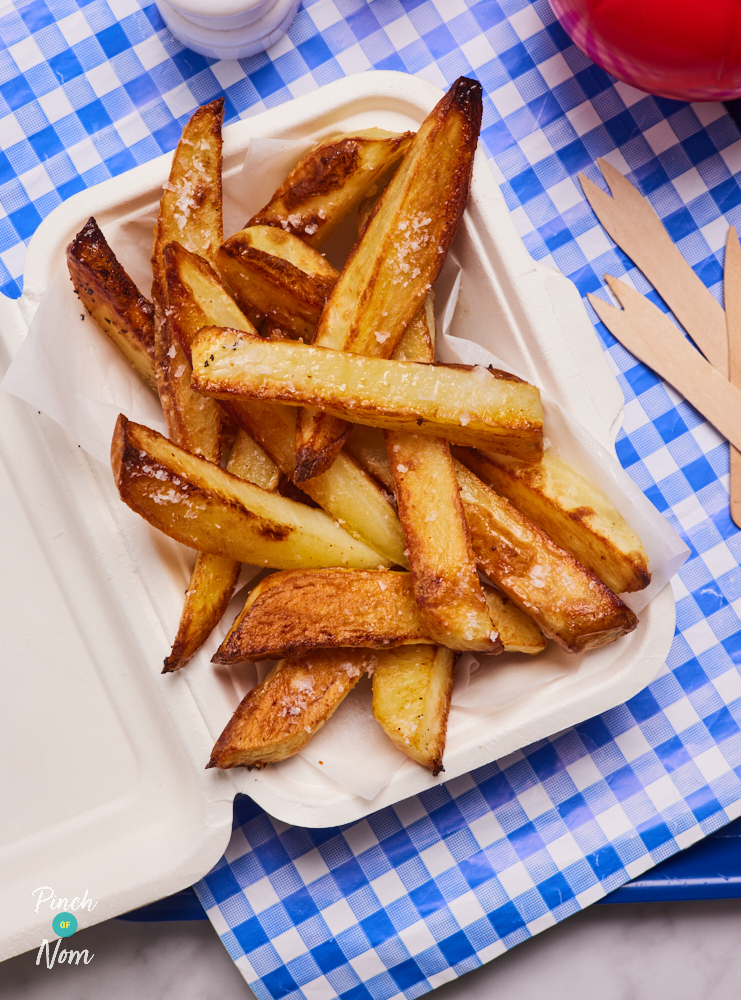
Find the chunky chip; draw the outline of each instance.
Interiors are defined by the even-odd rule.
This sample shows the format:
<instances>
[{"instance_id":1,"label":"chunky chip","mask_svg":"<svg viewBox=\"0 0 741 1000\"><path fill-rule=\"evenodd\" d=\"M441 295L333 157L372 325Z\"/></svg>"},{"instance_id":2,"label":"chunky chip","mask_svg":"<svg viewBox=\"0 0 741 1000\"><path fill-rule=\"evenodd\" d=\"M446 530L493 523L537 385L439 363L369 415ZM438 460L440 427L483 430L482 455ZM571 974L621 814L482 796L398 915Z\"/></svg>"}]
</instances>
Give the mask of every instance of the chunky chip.
<instances>
[{"instance_id":1,"label":"chunky chip","mask_svg":"<svg viewBox=\"0 0 741 1000\"><path fill-rule=\"evenodd\" d=\"M396 746L435 776L444 770L443 763L449 709L453 687L457 654L446 647L417 645L404 647L380 653L373 674L373 714L385 732Z\"/></svg>"},{"instance_id":2,"label":"chunky chip","mask_svg":"<svg viewBox=\"0 0 741 1000\"><path fill-rule=\"evenodd\" d=\"M424 631L415 602L409 574L383 571L347 572L337 568L318 573L314 571L276 573L265 578L250 592L245 605L213 658L213 662L223 664L296 655L314 647L360 647L379 649L406 644L432 642ZM486 647L497 648L486 636Z\"/></svg>"},{"instance_id":3,"label":"chunky chip","mask_svg":"<svg viewBox=\"0 0 741 1000\"><path fill-rule=\"evenodd\" d=\"M127 420L122 414L115 428L111 452L112 467L119 494L125 503L164 533L192 548L256 566L283 568L338 566L361 569L383 565L386 561L370 547L354 539L322 511L302 505L241 480L221 468L182 449L153 430Z\"/></svg>"},{"instance_id":4,"label":"chunky chip","mask_svg":"<svg viewBox=\"0 0 741 1000\"><path fill-rule=\"evenodd\" d=\"M171 439L183 447L212 461L219 461L221 454L221 409L212 402L200 399L192 392L190 362L169 323L169 308L164 252L166 245L174 240L205 257L213 257L223 238L222 215L222 142L223 98L197 110L187 124L174 153L169 177L160 203L152 254L153 292L155 303L155 368L157 387Z\"/></svg>"},{"instance_id":5,"label":"chunky chip","mask_svg":"<svg viewBox=\"0 0 741 1000\"><path fill-rule=\"evenodd\" d=\"M469 636L488 631L491 621L477 572L467 525L448 443L440 438L387 431L385 437L387 450L394 481L398 512L403 529L416 602L426 633L441 644L457 649L467 649ZM430 363L434 361L435 325L433 296L430 292L421 311L426 335L416 341L406 334L393 358L403 349L409 360Z\"/></svg>"},{"instance_id":6,"label":"chunky chip","mask_svg":"<svg viewBox=\"0 0 741 1000\"><path fill-rule=\"evenodd\" d=\"M349 256L320 319L314 342L317 346L386 358L392 355L440 271L465 209L482 114L482 87L477 81L460 77L432 111L412 141L401 164L377 204L360 239ZM301 482L326 470L339 452L350 428L344 419L317 407L303 411L297 424L296 453L296 482Z\"/></svg>"},{"instance_id":7,"label":"chunky chip","mask_svg":"<svg viewBox=\"0 0 741 1000\"><path fill-rule=\"evenodd\" d=\"M192 345L194 390L219 399L254 399L310 405L365 423L393 430L443 437L454 443L498 450L531 461L538 461L542 453L543 418L539 389L507 373L477 366L426 364L379 359L287 341L269 341L220 328L205 328Z\"/></svg>"},{"instance_id":8,"label":"chunky chip","mask_svg":"<svg viewBox=\"0 0 741 1000\"><path fill-rule=\"evenodd\" d=\"M156 382L154 370L154 306L144 297L118 261L92 216L67 248L66 255L69 272L75 291L86 310L148 385L156 391Z\"/></svg>"},{"instance_id":9,"label":"chunky chip","mask_svg":"<svg viewBox=\"0 0 741 1000\"><path fill-rule=\"evenodd\" d=\"M234 592L241 568L240 563L231 558L198 551L190 580L176 636L170 653L164 660L163 673L169 673L184 667L201 647L223 616Z\"/></svg>"},{"instance_id":10,"label":"chunky chip","mask_svg":"<svg viewBox=\"0 0 741 1000\"><path fill-rule=\"evenodd\" d=\"M359 646L380 649L413 643L433 642L421 621L410 574L402 572L367 571L363 572L332 569L323 571L301 571L272 574L251 591L246 603L214 657L214 663L228 663L294 654L311 647ZM464 609L451 637L450 646L455 649L458 635L462 636L458 648L497 654L503 650L494 623L487 617L482 627L478 621L471 622Z\"/></svg>"},{"instance_id":11,"label":"chunky chip","mask_svg":"<svg viewBox=\"0 0 741 1000\"><path fill-rule=\"evenodd\" d=\"M222 176L222 126L224 111L224 99L220 98L207 105L198 108L185 127L175 152L169 177L160 204L152 253L153 291L155 302L164 308L164 277L163 250L168 243L174 241L212 261L223 239Z\"/></svg>"},{"instance_id":12,"label":"chunky chip","mask_svg":"<svg viewBox=\"0 0 741 1000\"><path fill-rule=\"evenodd\" d=\"M510 501L514 507L540 527L558 544L596 574L599 579L615 593L634 592L646 588L651 580L647 554L638 536L603 493L550 452L546 451L540 464L530 465L502 455L481 453L468 449L456 449L456 456L481 479Z\"/></svg>"},{"instance_id":13,"label":"chunky chip","mask_svg":"<svg viewBox=\"0 0 741 1000\"><path fill-rule=\"evenodd\" d=\"M228 768L239 766L257 768L286 759L296 754L329 719L365 672L375 663L373 654L365 650L336 649L332 650L315 650L302 656L281 660L260 684L246 695L215 744L207 767Z\"/></svg>"},{"instance_id":14,"label":"chunky chip","mask_svg":"<svg viewBox=\"0 0 741 1000\"><path fill-rule=\"evenodd\" d=\"M322 246L339 224L376 182L408 149L413 133L398 134L374 128L332 137L321 142L305 155L288 175L266 206L251 219L248 225L279 227L298 236L315 248Z\"/></svg>"},{"instance_id":15,"label":"chunky chip","mask_svg":"<svg viewBox=\"0 0 741 1000\"><path fill-rule=\"evenodd\" d=\"M294 336L311 340L321 312L338 277L338 273L324 257L296 236L270 226L255 226L233 234L219 249L216 260L218 270L235 299L245 313L263 315L269 323Z\"/></svg>"}]
</instances>

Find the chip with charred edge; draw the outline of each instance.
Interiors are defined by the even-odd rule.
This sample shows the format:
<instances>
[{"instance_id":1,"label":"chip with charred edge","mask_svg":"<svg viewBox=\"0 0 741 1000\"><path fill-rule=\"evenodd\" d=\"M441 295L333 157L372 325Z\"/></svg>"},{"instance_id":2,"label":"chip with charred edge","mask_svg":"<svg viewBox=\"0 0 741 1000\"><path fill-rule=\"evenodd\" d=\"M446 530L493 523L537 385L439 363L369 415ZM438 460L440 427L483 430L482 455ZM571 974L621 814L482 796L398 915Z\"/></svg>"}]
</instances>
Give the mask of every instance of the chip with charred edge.
<instances>
[{"instance_id":1,"label":"chip with charred edge","mask_svg":"<svg viewBox=\"0 0 741 1000\"><path fill-rule=\"evenodd\" d=\"M558 544L591 570L615 593L639 591L647 587L651 579L647 554L638 536L603 493L550 452L546 451L540 464L530 465L502 455L481 453L468 449L457 449L456 454L465 465L512 503L514 507L540 527Z\"/></svg>"},{"instance_id":2,"label":"chip with charred edge","mask_svg":"<svg viewBox=\"0 0 741 1000\"><path fill-rule=\"evenodd\" d=\"M455 466L474 551L479 567L491 581L535 620L547 637L551 638L567 651L574 653L604 645L634 630L639 622L636 615L591 572L555 543L540 529L456 460Z\"/></svg>"},{"instance_id":3,"label":"chip with charred edge","mask_svg":"<svg viewBox=\"0 0 741 1000\"><path fill-rule=\"evenodd\" d=\"M297 571L271 574L254 589L213 659L218 664L291 655L312 647L358 646L380 649L407 644L433 642L421 623L410 575L403 572L367 571L361 572L330 569L322 571ZM497 654L503 650L495 626L487 616L484 629L471 625L468 637L458 643L457 638L465 629L457 627L450 637L450 647ZM469 621L462 612L466 626Z\"/></svg>"},{"instance_id":4,"label":"chip with charred edge","mask_svg":"<svg viewBox=\"0 0 741 1000\"><path fill-rule=\"evenodd\" d=\"M264 680L246 695L214 746L208 767L227 768L238 766L257 768L286 759L296 754L329 719L365 672L375 663L375 657L370 651L353 649L314 650L302 656L283 660L276 664Z\"/></svg>"},{"instance_id":5,"label":"chip with charred edge","mask_svg":"<svg viewBox=\"0 0 741 1000\"><path fill-rule=\"evenodd\" d=\"M111 462L119 494L125 503L164 533L190 547L257 566L284 568L340 566L362 569L385 564L385 560L370 547L353 538L322 511L299 504L239 479L223 469L180 448L153 430L129 421L122 414L118 420L112 441Z\"/></svg>"},{"instance_id":6,"label":"chip with charred edge","mask_svg":"<svg viewBox=\"0 0 741 1000\"><path fill-rule=\"evenodd\" d=\"M300 237L315 249L322 245L345 217L379 178L405 153L414 133L397 134L374 128L332 137L321 142L302 158L289 174L265 207L250 220L248 226L261 225L279 227Z\"/></svg>"},{"instance_id":7,"label":"chip with charred edge","mask_svg":"<svg viewBox=\"0 0 741 1000\"><path fill-rule=\"evenodd\" d=\"M221 276L244 313L258 313L266 317L268 322L296 336L310 341L322 310L338 277L338 272L317 252L296 236L270 226L255 226L236 233L223 243L217 254L216 263Z\"/></svg>"},{"instance_id":8,"label":"chip with charred edge","mask_svg":"<svg viewBox=\"0 0 741 1000\"><path fill-rule=\"evenodd\" d=\"M219 98L209 104L198 108L186 125L174 154L170 174L160 204L152 253L153 295L156 305L164 293L163 250L170 241L177 241L190 250L212 259L223 240L222 191L222 125L224 113L224 98Z\"/></svg>"},{"instance_id":9,"label":"chip with charred edge","mask_svg":"<svg viewBox=\"0 0 741 1000\"><path fill-rule=\"evenodd\" d=\"M310 405L364 423L389 429L447 438L450 442L497 450L531 461L538 461L542 453L543 420L540 390L507 373L478 366L427 364L380 359L288 341L269 341L220 328L205 328L192 345L194 390L219 399L254 399Z\"/></svg>"},{"instance_id":10,"label":"chip with charred edge","mask_svg":"<svg viewBox=\"0 0 741 1000\"><path fill-rule=\"evenodd\" d=\"M449 710L453 687L457 653L444 647L419 645L405 647L378 653L373 675L373 715L394 744L417 763L431 771L434 776L444 771L443 762Z\"/></svg>"},{"instance_id":11,"label":"chip with charred edge","mask_svg":"<svg viewBox=\"0 0 741 1000\"><path fill-rule=\"evenodd\" d=\"M468 199L470 180L482 116L482 89L479 82L460 77L424 121L392 179L377 204L360 239L351 252L319 321L314 342L318 346L387 358L391 356L440 271L463 214ZM296 452L296 482L305 481L328 468L340 450L350 428L345 421L316 407L303 410L297 423Z\"/></svg>"},{"instance_id":12,"label":"chip with charred edge","mask_svg":"<svg viewBox=\"0 0 741 1000\"><path fill-rule=\"evenodd\" d=\"M66 249L68 269L74 288L84 307L147 384L156 391L156 381L154 371L154 340L153 305L144 297L116 258L92 216Z\"/></svg>"},{"instance_id":13,"label":"chip with charred edge","mask_svg":"<svg viewBox=\"0 0 741 1000\"><path fill-rule=\"evenodd\" d=\"M312 571L281 572L268 576L250 592L245 605L213 658L213 662L223 664L293 655L315 647L361 647L379 649L398 645L431 641L424 633L414 598L409 574L382 571L348 572L338 569L330 569L319 573Z\"/></svg>"}]
</instances>

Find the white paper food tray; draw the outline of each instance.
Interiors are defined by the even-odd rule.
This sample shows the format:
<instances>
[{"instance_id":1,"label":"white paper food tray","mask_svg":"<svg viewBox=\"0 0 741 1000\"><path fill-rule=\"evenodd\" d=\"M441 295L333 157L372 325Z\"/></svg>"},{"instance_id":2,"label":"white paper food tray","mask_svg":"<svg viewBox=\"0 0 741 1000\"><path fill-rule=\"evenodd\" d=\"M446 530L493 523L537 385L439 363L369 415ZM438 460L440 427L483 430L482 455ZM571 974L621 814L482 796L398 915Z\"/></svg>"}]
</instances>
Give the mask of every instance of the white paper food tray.
<instances>
[{"instance_id":1,"label":"white paper food tray","mask_svg":"<svg viewBox=\"0 0 741 1000\"><path fill-rule=\"evenodd\" d=\"M452 713L444 775L437 780L409 761L373 801L354 795L299 758L260 772L203 770L210 749L240 697L236 681L205 663L162 678L161 664L177 625L183 571L164 546L158 593L137 574L136 516L119 501L109 470L90 459L60 428L19 401L1 393L0 458L7 534L3 610L6 645L0 730L7 745L2 783L5 823L2 856L3 911L0 915L0 959L38 944L51 915L34 915L30 893L37 885L52 885L59 896L88 895L100 901L93 914L81 916L82 927L191 884L214 864L229 841L232 796L242 790L281 821L313 827L345 823L500 757L626 700L652 680L664 661L674 631L674 601L668 585L644 611L635 633L582 657L576 671L489 712L483 723L464 712ZM486 346L565 406L612 455L623 401L575 287L564 276L531 260L520 239L481 150L475 163L470 203L454 249L466 275L454 332ZM441 95L435 86L393 71L357 75L225 129L224 176L238 172L251 136L314 140L354 128L416 129ZM91 214L103 228L158 202L172 157L168 155L74 196L43 221L28 248L22 299L0 301L5 367L19 345L68 242Z\"/></svg>"}]
</instances>

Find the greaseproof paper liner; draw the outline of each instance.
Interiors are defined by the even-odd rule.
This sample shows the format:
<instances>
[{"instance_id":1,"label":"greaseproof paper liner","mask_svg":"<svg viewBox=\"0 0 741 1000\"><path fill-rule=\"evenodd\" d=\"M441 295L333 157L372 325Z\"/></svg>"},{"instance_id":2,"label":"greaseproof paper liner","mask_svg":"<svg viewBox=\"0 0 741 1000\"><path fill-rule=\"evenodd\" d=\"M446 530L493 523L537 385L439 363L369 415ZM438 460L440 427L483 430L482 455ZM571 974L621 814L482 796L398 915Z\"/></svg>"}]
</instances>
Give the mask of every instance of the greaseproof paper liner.
<instances>
[{"instance_id":1,"label":"greaseproof paper liner","mask_svg":"<svg viewBox=\"0 0 741 1000\"><path fill-rule=\"evenodd\" d=\"M364 676L338 709L334 716L300 752L301 757L320 771L369 802L385 788L408 757L391 742L373 717L371 681Z\"/></svg>"},{"instance_id":2,"label":"greaseproof paper liner","mask_svg":"<svg viewBox=\"0 0 741 1000\"><path fill-rule=\"evenodd\" d=\"M163 432L166 428L158 401L79 305L63 264L52 279L32 321L29 332L1 386L56 420L92 457L108 465L111 438L118 412ZM649 589L625 600L639 612L684 562L688 550L610 454L555 402L544 398L547 439L558 455L604 491L640 535L649 555L654 580ZM277 765L297 772L307 764L352 792L370 801L386 787L401 766L417 767L387 739L372 716L370 683L362 680L329 722L296 758ZM583 656L570 656L551 643L540 656L461 657L448 730L453 737L463 714L488 712L577 670ZM241 170L224 179L224 217L226 234L239 229L266 201L308 145L304 143L253 138ZM168 603L156 594L164 557L178 591L187 586L187 554L180 545L163 536L152 546L152 528L135 518L126 525L127 541L167 634L174 634L177 623L165 610ZM509 368L481 345L450 334L462 275L451 254L437 285L447 291L438 298L438 354L441 360ZM238 592L225 617L188 668L191 687L203 691L211 673L231 691L234 705L263 677L269 665L242 664L225 669L208 663L245 598ZM105 235L116 255L145 295L151 289L151 235L156 216L152 208L106 227ZM338 234L334 242L348 244L348 231ZM252 567L244 569L243 581L256 574Z\"/></svg>"}]
</instances>

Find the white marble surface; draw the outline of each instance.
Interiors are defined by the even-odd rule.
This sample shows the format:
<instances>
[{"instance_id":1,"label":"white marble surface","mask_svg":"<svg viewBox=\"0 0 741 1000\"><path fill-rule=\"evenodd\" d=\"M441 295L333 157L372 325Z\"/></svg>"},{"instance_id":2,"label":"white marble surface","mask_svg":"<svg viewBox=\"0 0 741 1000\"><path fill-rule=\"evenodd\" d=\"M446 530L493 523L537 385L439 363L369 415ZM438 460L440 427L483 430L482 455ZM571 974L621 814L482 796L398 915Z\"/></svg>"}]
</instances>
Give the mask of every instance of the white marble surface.
<instances>
[{"instance_id":1,"label":"white marble surface","mask_svg":"<svg viewBox=\"0 0 741 1000\"><path fill-rule=\"evenodd\" d=\"M435 1000L491 1000L508 997L518 1000L682 1000L739 1000L741 993L741 903L741 899L663 904L595 906L534 938L486 966L438 989ZM27 953L0 965L0 999L9 1000L131 1000L252 1000L253 995L242 979L208 922L136 923L109 921L74 936L74 948L87 948L96 955L87 967L36 967L34 953Z\"/></svg>"}]
</instances>

